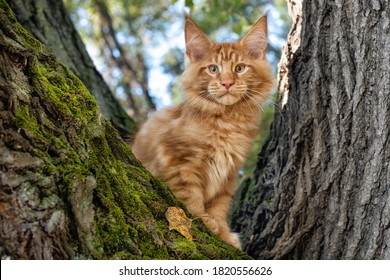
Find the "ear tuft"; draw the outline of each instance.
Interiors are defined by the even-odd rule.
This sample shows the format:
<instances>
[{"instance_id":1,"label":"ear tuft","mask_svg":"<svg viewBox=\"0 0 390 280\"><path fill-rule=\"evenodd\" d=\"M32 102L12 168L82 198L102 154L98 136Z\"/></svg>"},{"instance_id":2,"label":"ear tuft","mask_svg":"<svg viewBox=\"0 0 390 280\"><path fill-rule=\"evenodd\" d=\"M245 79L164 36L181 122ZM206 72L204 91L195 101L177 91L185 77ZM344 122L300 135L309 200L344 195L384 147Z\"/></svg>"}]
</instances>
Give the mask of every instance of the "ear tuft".
<instances>
[{"instance_id":1,"label":"ear tuft","mask_svg":"<svg viewBox=\"0 0 390 280\"><path fill-rule=\"evenodd\" d=\"M267 13L257 21L246 35L240 40L240 44L245 48L249 55L255 59L265 59L266 50L267 44Z\"/></svg>"},{"instance_id":2,"label":"ear tuft","mask_svg":"<svg viewBox=\"0 0 390 280\"><path fill-rule=\"evenodd\" d=\"M191 61L197 61L202 60L205 56L212 48L213 44L189 16L185 12L185 32L186 52Z\"/></svg>"}]
</instances>

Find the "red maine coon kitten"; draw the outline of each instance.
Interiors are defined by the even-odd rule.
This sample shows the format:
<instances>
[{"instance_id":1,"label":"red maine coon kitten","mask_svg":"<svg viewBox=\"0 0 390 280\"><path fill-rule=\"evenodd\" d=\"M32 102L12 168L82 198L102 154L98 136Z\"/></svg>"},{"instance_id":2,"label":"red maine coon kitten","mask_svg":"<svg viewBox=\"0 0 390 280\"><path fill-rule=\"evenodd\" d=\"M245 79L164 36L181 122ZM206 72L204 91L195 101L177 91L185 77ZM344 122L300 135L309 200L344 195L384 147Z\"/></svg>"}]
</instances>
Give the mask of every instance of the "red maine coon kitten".
<instances>
[{"instance_id":1,"label":"red maine coon kitten","mask_svg":"<svg viewBox=\"0 0 390 280\"><path fill-rule=\"evenodd\" d=\"M200 30L193 20L185 16L186 68L183 74L185 98L183 103L157 112L144 124L134 140L133 151L136 156L150 172L167 183L178 199L182 201L193 215L201 218L207 227L227 242L238 248L242 247L238 235L231 232L226 219L231 200L236 190L236 179L240 168L249 154L258 130L261 104L267 100L272 84L271 68L265 57L267 41L267 17L264 16L258 20L244 38L234 43L214 43Z\"/></svg>"}]
</instances>

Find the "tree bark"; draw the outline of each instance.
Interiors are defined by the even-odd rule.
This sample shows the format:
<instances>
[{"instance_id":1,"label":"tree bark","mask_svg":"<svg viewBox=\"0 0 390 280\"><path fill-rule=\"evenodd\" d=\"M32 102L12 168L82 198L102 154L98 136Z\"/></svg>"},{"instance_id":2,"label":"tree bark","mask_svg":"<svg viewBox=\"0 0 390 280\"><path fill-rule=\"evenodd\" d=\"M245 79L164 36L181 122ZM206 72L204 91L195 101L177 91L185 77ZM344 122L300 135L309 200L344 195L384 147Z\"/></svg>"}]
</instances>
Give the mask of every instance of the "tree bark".
<instances>
[{"instance_id":1,"label":"tree bark","mask_svg":"<svg viewBox=\"0 0 390 280\"><path fill-rule=\"evenodd\" d=\"M97 70L88 54L82 41L72 22L67 13L62 1L52 0L6 0L15 14L18 20L30 33L42 43L52 49L56 57L77 75L96 99L99 105L102 114L113 123L122 136L127 136L135 131L135 123L124 110L106 84L101 75Z\"/></svg>"},{"instance_id":2,"label":"tree bark","mask_svg":"<svg viewBox=\"0 0 390 280\"><path fill-rule=\"evenodd\" d=\"M283 108L282 113L276 113L269 140L259 155L254 177L245 181L239 191L240 205L233 214L234 228L242 233L245 249L252 257L260 259L390 259L390 142L390 1L379 0L367 1L337 0L295 1L289 0L288 4L293 23L284 52L279 75L280 104Z\"/></svg>"},{"instance_id":3,"label":"tree bark","mask_svg":"<svg viewBox=\"0 0 390 280\"><path fill-rule=\"evenodd\" d=\"M170 231L164 213L169 206L181 206L166 186L150 175L135 158L128 147L121 139L115 128L99 112L95 100L82 83L64 64L58 62L52 52L31 36L18 22L4 0L0 0L0 258L27 259L80 259L84 258L107 259L248 259L246 254L224 243L204 227L199 220L193 222L192 231L195 241L189 241L175 231Z\"/></svg>"}]
</instances>

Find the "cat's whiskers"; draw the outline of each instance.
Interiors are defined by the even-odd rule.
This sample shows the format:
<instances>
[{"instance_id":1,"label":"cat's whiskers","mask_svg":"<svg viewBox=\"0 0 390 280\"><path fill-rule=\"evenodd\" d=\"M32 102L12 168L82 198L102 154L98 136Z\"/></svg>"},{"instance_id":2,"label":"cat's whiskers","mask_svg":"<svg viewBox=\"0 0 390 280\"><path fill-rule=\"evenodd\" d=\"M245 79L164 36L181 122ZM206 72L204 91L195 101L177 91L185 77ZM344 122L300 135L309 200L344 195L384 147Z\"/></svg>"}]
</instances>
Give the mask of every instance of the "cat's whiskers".
<instances>
[{"instance_id":1,"label":"cat's whiskers","mask_svg":"<svg viewBox=\"0 0 390 280\"><path fill-rule=\"evenodd\" d=\"M205 100L208 104L210 102L209 99L209 94L208 90L204 90L206 91L202 92L202 98L204 98L204 100L200 100L199 103L201 102L205 102ZM201 112L200 123L203 123L203 117L204 111L205 111L203 106L199 106L201 107ZM207 103L206 107L208 105Z\"/></svg>"},{"instance_id":2,"label":"cat's whiskers","mask_svg":"<svg viewBox=\"0 0 390 280\"><path fill-rule=\"evenodd\" d=\"M255 79L246 81L246 84L272 84L274 80L273 78L270 78L262 80Z\"/></svg>"},{"instance_id":3,"label":"cat's whiskers","mask_svg":"<svg viewBox=\"0 0 390 280\"><path fill-rule=\"evenodd\" d=\"M245 93L245 97L246 96L262 111L265 112L265 111L261 104L253 97L249 91L251 89L247 89Z\"/></svg>"},{"instance_id":4,"label":"cat's whiskers","mask_svg":"<svg viewBox=\"0 0 390 280\"><path fill-rule=\"evenodd\" d=\"M279 104L275 102L270 99L269 99L265 102L271 105L269 106L271 106L279 113L282 118L283 123L284 122L284 118L282 113L282 109L280 108L280 104Z\"/></svg>"},{"instance_id":5,"label":"cat's whiskers","mask_svg":"<svg viewBox=\"0 0 390 280\"><path fill-rule=\"evenodd\" d=\"M208 103L211 101L214 101L213 98L208 91L209 90L204 90L197 93L198 94L200 98L194 98L190 100L189 99L191 106L188 106L187 111L189 108L190 112L189 113L190 117L192 117L191 121L195 122L196 117L197 119L198 114L200 114L200 121L202 124L204 117L205 108L207 108L208 104L201 104L205 102Z\"/></svg>"},{"instance_id":6,"label":"cat's whiskers","mask_svg":"<svg viewBox=\"0 0 390 280\"><path fill-rule=\"evenodd\" d=\"M275 102L270 98L266 100L265 103L270 104L280 112L281 112L279 106L281 105Z\"/></svg>"},{"instance_id":7,"label":"cat's whiskers","mask_svg":"<svg viewBox=\"0 0 390 280\"><path fill-rule=\"evenodd\" d=\"M192 106L187 106L186 109L188 111L187 116L188 114L190 118L189 121L193 123L197 117L203 110L202 111L202 106L198 106L198 105L200 102L201 101L197 100L192 101L192 99L190 103L191 105ZM202 119L202 116L201 117Z\"/></svg>"},{"instance_id":8,"label":"cat's whiskers","mask_svg":"<svg viewBox=\"0 0 390 280\"><path fill-rule=\"evenodd\" d=\"M277 103L273 101L269 98L264 102L267 103L273 106L274 109L278 111L278 112L282 117L283 121L284 119L282 113L282 111ZM261 92L251 89L248 89L254 91L256 93L262 94L261 93ZM251 94L250 92L247 93ZM253 101L255 101L254 99ZM264 112L264 109L263 110Z\"/></svg>"},{"instance_id":9,"label":"cat's whiskers","mask_svg":"<svg viewBox=\"0 0 390 280\"><path fill-rule=\"evenodd\" d=\"M247 98L248 97L247 94L244 93L243 96L243 98L248 105L248 107L249 107L251 111L253 116L256 116L255 112L254 112L252 107L254 106L251 106L251 104Z\"/></svg>"},{"instance_id":10,"label":"cat's whiskers","mask_svg":"<svg viewBox=\"0 0 390 280\"><path fill-rule=\"evenodd\" d=\"M191 106L186 106L184 107L184 111L185 115L189 122L191 122L195 119L196 115L198 112L199 111L195 110L196 106L192 105L198 103L196 98L194 101L194 98L188 98L188 104L191 104Z\"/></svg>"},{"instance_id":11,"label":"cat's whiskers","mask_svg":"<svg viewBox=\"0 0 390 280\"><path fill-rule=\"evenodd\" d=\"M189 122L192 123L194 122L197 117L197 116L199 113L200 115L199 110L195 109L196 108L192 106L186 109L189 110L189 114L188 112L189 118Z\"/></svg>"},{"instance_id":12,"label":"cat's whiskers","mask_svg":"<svg viewBox=\"0 0 390 280\"><path fill-rule=\"evenodd\" d=\"M257 94L263 96L268 96L270 95L266 92L260 90L256 88L257 89L253 88L250 88L250 86L247 90L251 91L252 94Z\"/></svg>"},{"instance_id":13,"label":"cat's whiskers","mask_svg":"<svg viewBox=\"0 0 390 280\"><path fill-rule=\"evenodd\" d=\"M263 84L272 85L273 83L273 78L268 78L270 79L267 79L259 81L252 81L254 82L248 81L245 83L248 85L258 85Z\"/></svg>"}]
</instances>

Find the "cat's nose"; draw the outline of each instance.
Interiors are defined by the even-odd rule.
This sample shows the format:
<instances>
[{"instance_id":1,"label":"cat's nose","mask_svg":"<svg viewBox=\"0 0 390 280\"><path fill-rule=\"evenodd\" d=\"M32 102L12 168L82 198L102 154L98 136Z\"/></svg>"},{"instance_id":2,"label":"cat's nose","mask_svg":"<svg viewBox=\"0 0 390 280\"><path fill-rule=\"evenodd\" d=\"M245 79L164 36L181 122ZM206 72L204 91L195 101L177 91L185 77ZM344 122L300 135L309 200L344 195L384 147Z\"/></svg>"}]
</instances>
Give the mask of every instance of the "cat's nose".
<instances>
[{"instance_id":1,"label":"cat's nose","mask_svg":"<svg viewBox=\"0 0 390 280\"><path fill-rule=\"evenodd\" d=\"M222 81L221 83L228 91L229 89L234 83L233 81L232 81Z\"/></svg>"}]
</instances>

